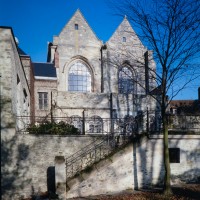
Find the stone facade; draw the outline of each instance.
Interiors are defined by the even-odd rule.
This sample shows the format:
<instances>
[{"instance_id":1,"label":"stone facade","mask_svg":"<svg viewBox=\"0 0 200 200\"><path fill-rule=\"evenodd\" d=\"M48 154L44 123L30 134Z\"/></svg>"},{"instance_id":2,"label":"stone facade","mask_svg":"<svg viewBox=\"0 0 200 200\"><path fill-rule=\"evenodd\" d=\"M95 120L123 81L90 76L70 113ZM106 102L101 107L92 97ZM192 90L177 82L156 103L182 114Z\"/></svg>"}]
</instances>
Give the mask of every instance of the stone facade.
<instances>
[{"instance_id":1,"label":"stone facade","mask_svg":"<svg viewBox=\"0 0 200 200\"><path fill-rule=\"evenodd\" d=\"M104 44L100 41L92 30L79 10L78 10L64 27L58 36L54 36L52 43L49 43L48 56L48 61L55 64L57 83L55 80L53 86L46 80L35 80L35 116L44 116L50 112L50 103L47 109L42 111L38 109L38 91L48 92L53 91L53 100L55 104L54 115L55 117L71 117L75 115L78 117L82 117L85 111L85 117L90 118L94 116L97 116L101 118L123 118L127 116L131 116L136 117L140 111L147 111L147 107L152 110L156 110L156 103L154 99L147 95L145 79L145 62L144 55L148 50L144 47L132 28L127 19L125 18L112 36L109 41ZM70 88L70 71L77 63L85 66L91 76L90 91L77 91ZM119 92L119 76L120 70L124 67L126 67L132 75L128 79L133 81L134 89L130 92ZM155 70L155 64L150 53L148 64L151 69ZM155 82L151 80L148 83L148 87L151 90L156 87ZM85 83L79 82L77 84L83 84Z\"/></svg>"},{"instance_id":2,"label":"stone facade","mask_svg":"<svg viewBox=\"0 0 200 200\"><path fill-rule=\"evenodd\" d=\"M125 191L142 188L150 188L156 186L162 186L164 178L163 151L163 140L162 136L154 136L149 139L144 138L128 146L111 157L95 165L90 172L85 172L79 177L73 179L67 182L69 190L66 195L67 198L78 197L85 197L93 195L118 193L120 191ZM198 167L200 164L199 141L200 137L192 135L190 136L177 135L169 137L169 148L176 148L180 149L180 162L170 164L171 170L171 184L177 184L194 182L198 182L200 178L199 174L200 170Z\"/></svg>"},{"instance_id":3,"label":"stone facade","mask_svg":"<svg viewBox=\"0 0 200 200\"><path fill-rule=\"evenodd\" d=\"M159 110L154 99L147 94L156 87L155 82L151 80L147 81L145 74L145 66L147 65L154 70L155 64L149 51L148 56L149 63L145 63L144 55L147 51L133 31L126 17L108 42L104 44L98 39L82 15L79 9L64 27L59 35L54 37L53 42L49 44L48 61L45 67L53 65L55 72L52 76L36 75L36 69L29 56L20 55L11 27L0 27L0 57L1 79L1 139L2 165L1 174L2 200L20 199L23 195L27 196L41 192L49 191L49 179L54 179L54 157L61 155L67 157L84 147L95 140L102 139L98 136L86 135L76 137L70 136L61 137L59 136L19 134L22 128L39 117L46 117L52 112L55 118L77 116L81 118L88 118L97 117L109 119L125 118L127 116L137 117L139 113L144 112L148 109L154 111ZM97 166L98 170L87 174L87 180L80 182L71 183L71 191L67 194L71 197L80 195L85 196L95 194L114 192L158 183L162 178L163 171L162 152L162 138L157 137L134 143L112 157L113 162L107 161ZM185 180L182 175L189 173L193 177L199 175L199 136L176 136L170 140L170 147L179 147L181 154L181 162L171 165L174 180ZM84 90L84 81L82 76L81 91L70 89L74 82L70 83L70 73L73 78L75 72L78 78L75 80L79 83L79 66L83 67L81 74L85 73L90 80L85 79L88 84ZM127 82L131 85L132 78L136 78L133 87L128 88ZM43 96L39 98L39 93L45 93L47 98ZM118 92L124 87L126 92ZM126 77L124 82L118 79ZM75 71L69 71L75 66ZM23 120L17 120L19 115ZM41 102L46 105L40 107ZM142 126L145 127L145 119ZM121 71L124 66L125 72ZM109 126L107 133L110 133ZM131 79L128 77L132 74ZM24 118L21 116L29 116Z\"/></svg>"},{"instance_id":4,"label":"stone facade","mask_svg":"<svg viewBox=\"0 0 200 200\"><path fill-rule=\"evenodd\" d=\"M25 71L18 53L17 47L12 30L11 28L7 27L2 27L0 30L0 35L1 43L0 49L1 57L0 61L1 75L1 128L14 128L19 129L19 123L16 127L16 116L30 116L31 99L30 96L30 88L26 76Z\"/></svg>"},{"instance_id":5,"label":"stone facade","mask_svg":"<svg viewBox=\"0 0 200 200\"><path fill-rule=\"evenodd\" d=\"M55 104L55 99L57 95L57 81L55 80L45 80L35 79L34 84L34 92L35 102L34 106L35 110L35 116L46 116L50 114L51 103L51 101L54 106ZM47 92L48 96L47 104L48 108L46 109L40 109L39 106L39 92ZM52 96L52 100L51 98Z\"/></svg>"}]
</instances>

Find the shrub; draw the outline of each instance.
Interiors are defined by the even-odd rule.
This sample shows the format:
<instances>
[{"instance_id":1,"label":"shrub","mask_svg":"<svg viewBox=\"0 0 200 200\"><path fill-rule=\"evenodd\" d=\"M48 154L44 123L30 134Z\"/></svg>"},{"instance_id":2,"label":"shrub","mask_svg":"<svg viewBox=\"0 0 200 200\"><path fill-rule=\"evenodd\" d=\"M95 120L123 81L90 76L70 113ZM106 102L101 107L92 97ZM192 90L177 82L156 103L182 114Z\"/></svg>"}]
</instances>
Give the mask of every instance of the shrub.
<instances>
[{"instance_id":1,"label":"shrub","mask_svg":"<svg viewBox=\"0 0 200 200\"><path fill-rule=\"evenodd\" d=\"M80 134L79 128L78 130L74 125L68 124L62 121L58 122L59 123L46 121L42 123L37 125L30 125L27 129L27 131L31 134L46 134L63 135L76 135Z\"/></svg>"}]
</instances>

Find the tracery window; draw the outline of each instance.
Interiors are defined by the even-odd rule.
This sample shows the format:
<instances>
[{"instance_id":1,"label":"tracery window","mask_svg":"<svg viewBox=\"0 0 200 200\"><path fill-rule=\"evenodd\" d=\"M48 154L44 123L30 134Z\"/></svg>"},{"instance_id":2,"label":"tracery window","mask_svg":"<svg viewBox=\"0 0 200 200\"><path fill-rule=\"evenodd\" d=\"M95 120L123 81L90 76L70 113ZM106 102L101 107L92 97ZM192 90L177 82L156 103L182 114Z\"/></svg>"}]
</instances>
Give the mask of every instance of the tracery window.
<instances>
[{"instance_id":1,"label":"tracery window","mask_svg":"<svg viewBox=\"0 0 200 200\"><path fill-rule=\"evenodd\" d=\"M119 72L119 80L118 78L119 83L118 87L119 91L119 93L126 94L133 93L134 91L133 75L131 71L128 67L122 67Z\"/></svg>"},{"instance_id":2,"label":"tracery window","mask_svg":"<svg viewBox=\"0 0 200 200\"><path fill-rule=\"evenodd\" d=\"M85 65L81 62L75 62L70 68L68 76L68 91L86 92L91 92L91 74L87 66Z\"/></svg>"},{"instance_id":3,"label":"tracery window","mask_svg":"<svg viewBox=\"0 0 200 200\"><path fill-rule=\"evenodd\" d=\"M102 133L103 129L103 121L101 117L97 116L94 116L90 118L89 127L89 133Z\"/></svg>"}]
</instances>

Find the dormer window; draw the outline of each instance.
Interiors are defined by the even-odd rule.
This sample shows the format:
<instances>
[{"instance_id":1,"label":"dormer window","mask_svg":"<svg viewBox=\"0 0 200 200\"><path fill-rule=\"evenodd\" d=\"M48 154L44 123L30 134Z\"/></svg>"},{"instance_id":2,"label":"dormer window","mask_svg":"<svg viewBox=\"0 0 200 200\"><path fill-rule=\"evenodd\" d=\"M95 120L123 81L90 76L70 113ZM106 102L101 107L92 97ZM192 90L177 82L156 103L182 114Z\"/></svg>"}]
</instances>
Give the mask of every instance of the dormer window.
<instances>
[{"instance_id":1,"label":"dormer window","mask_svg":"<svg viewBox=\"0 0 200 200\"><path fill-rule=\"evenodd\" d=\"M79 26L78 28L78 24L75 24L75 30L78 30Z\"/></svg>"},{"instance_id":2,"label":"dormer window","mask_svg":"<svg viewBox=\"0 0 200 200\"><path fill-rule=\"evenodd\" d=\"M126 42L126 37L123 37L122 41L125 42Z\"/></svg>"}]
</instances>

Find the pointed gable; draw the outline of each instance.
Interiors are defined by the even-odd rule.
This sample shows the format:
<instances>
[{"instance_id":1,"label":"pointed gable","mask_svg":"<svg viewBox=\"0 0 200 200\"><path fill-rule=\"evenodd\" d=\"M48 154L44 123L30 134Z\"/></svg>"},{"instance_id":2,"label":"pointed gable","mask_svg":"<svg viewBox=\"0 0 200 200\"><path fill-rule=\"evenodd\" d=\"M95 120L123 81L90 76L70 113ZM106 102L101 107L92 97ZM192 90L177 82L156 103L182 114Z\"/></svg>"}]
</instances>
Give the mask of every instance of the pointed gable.
<instances>
[{"instance_id":1,"label":"pointed gable","mask_svg":"<svg viewBox=\"0 0 200 200\"><path fill-rule=\"evenodd\" d=\"M143 56L146 50L146 49L133 29L130 24L126 17L125 17L122 22L118 27L111 37L107 43L109 54L110 52L110 57L113 61L111 62L122 63L127 60L132 63L136 63L138 61L142 62L145 58Z\"/></svg>"},{"instance_id":2,"label":"pointed gable","mask_svg":"<svg viewBox=\"0 0 200 200\"><path fill-rule=\"evenodd\" d=\"M100 41L95 34L92 29L87 22L79 9L78 9L69 21L64 27L59 35L59 38L62 40L59 42L69 43L73 43L76 45L85 45L88 43L90 43L92 45L96 44L94 43L99 43Z\"/></svg>"},{"instance_id":3,"label":"pointed gable","mask_svg":"<svg viewBox=\"0 0 200 200\"><path fill-rule=\"evenodd\" d=\"M132 46L131 45L143 47L143 46L140 40L130 24L126 17L125 16L123 20L111 37L107 43L112 46L113 45L124 46L124 45L128 46Z\"/></svg>"}]
</instances>

